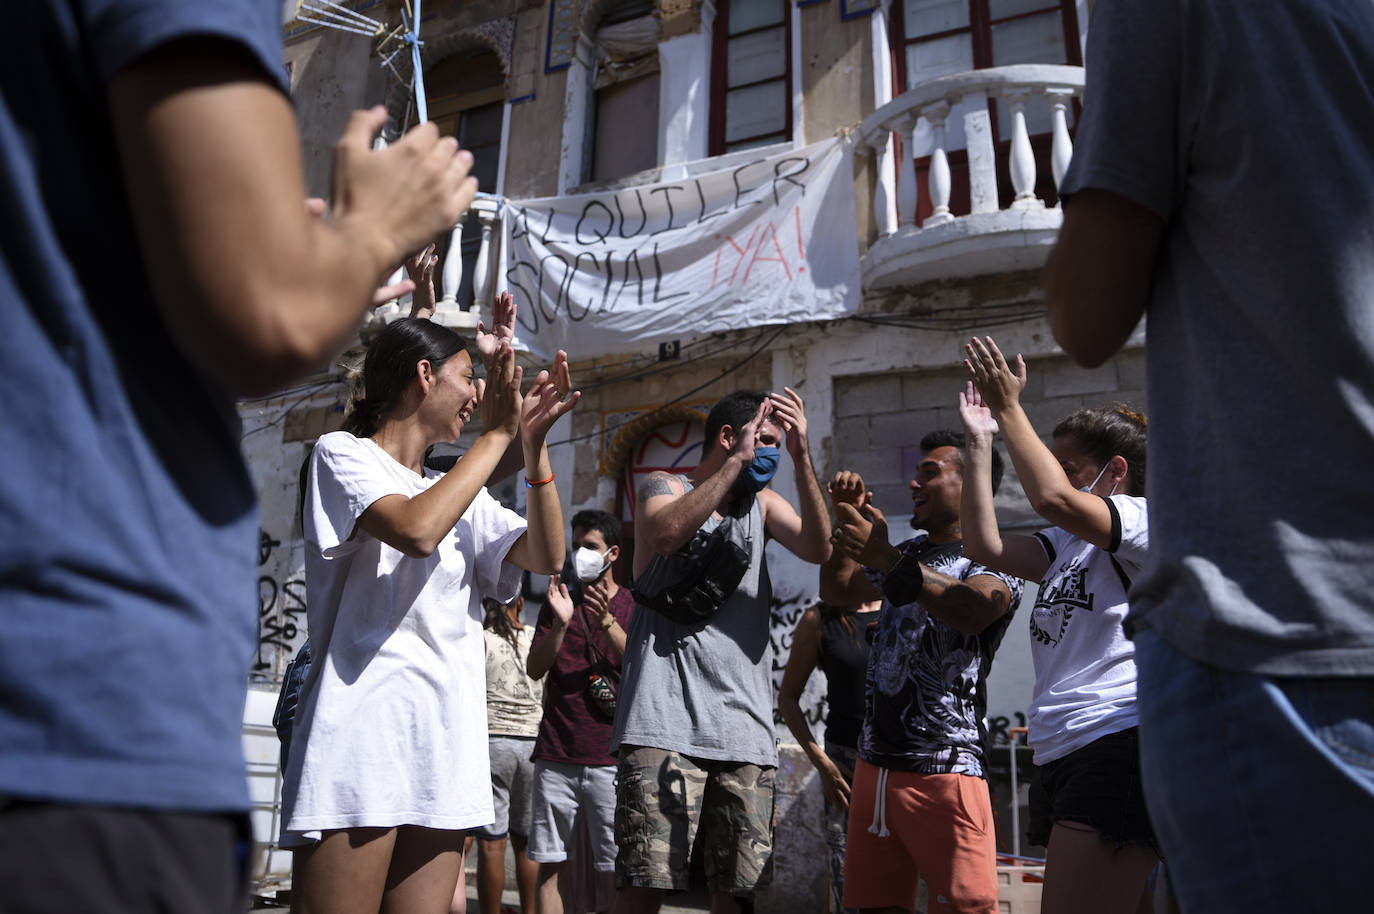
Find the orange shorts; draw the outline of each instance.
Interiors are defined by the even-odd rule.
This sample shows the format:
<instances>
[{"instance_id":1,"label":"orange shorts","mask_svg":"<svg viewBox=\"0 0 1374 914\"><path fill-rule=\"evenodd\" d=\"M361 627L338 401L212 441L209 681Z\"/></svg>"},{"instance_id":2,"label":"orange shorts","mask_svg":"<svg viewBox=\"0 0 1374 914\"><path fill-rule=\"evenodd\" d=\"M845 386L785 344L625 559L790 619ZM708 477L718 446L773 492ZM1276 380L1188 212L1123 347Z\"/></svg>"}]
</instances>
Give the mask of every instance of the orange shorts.
<instances>
[{"instance_id":1,"label":"orange shorts","mask_svg":"<svg viewBox=\"0 0 1374 914\"><path fill-rule=\"evenodd\" d=\"M880 769L859 758L853 782L844 875L843 905L847 908L898 907L913 911L919 877L925 877L931 914L996 914L998 907L995 831L987 782L978 777L956 774L926 774Z\"/></svg>"}]
</instances>

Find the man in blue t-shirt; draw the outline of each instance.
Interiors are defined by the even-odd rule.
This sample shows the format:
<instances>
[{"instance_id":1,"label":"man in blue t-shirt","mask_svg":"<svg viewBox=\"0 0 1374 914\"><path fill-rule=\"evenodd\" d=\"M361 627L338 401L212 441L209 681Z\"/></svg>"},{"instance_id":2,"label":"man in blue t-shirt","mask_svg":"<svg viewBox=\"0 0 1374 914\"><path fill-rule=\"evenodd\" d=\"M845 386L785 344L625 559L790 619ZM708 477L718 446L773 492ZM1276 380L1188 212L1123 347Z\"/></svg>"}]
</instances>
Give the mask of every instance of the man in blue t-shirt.
<instances>
[{"instance_id":1,"label":"man in blue t-shirt","mask_svg":"<svg viewBox=\"0 0 1374 914\"><path fill-rule=\"evenodd\" d=\"M0 373L0 454L0 619L0 892L5 910L231 911L242 897L249 803L240 739L247 669L255 641L257 515L251 482L239 452L234 397L268 393L321 364L352 334L382 276L458 218L472 200L471 156L427 126L381 152L369 149L386 111L354 113L337 148L332 215L326 219L307 212L298 128L283 78L280 0L69 0L16 0L5 5L6 53L0 56Z\"/></svg>"},{"instance_id":2,"label":"man in blue t-shirt","mask_svg":"<svg viewBox=\"0 0 1374 914\"><path fill-rule=\"evenodd\" d=\"M910 486L913 503L912 526L921 532L895 546L889 543L886 520L871 503L862 479L854 472L838 472L829 489L837 514L832 557L821 567L820 598L835 605L883 600L869 659L864 717L852 790L844 879L844 906L868 911L911 910L921 876L940 909L991 914L997 910L996 836L985 770L986 677L1021 595L1022 581L995 572L963 556L961 509L965 443L963 434L941 430L922 437L921 456ZM994 452L994 486L1001 481L1001 457Z\"/></svg>"},{"instance_id":3,"label":"man in blue t-shirt","mask_svg":"<svg viewBox=\"0 0 1374 914\"><path fill-rule=\"evenodd\" d=\"M1368 0L1274 0L1261 6L1217 0L1105 0L1096 5L1088 41L1087 88L1072 161L1063 182L1064 224L1046 276L1055 339L1082 365L1099 365L1130 337L1147 306L1151 553L1132 591L1128 624L1135 632L1142 768L1150 808L1183 909L1212 912L1369 908L1362 858L1374 813L1374 494L1367 477L1374 460L1374 130L1374 5Z\"/></svg>"}]
</instances>

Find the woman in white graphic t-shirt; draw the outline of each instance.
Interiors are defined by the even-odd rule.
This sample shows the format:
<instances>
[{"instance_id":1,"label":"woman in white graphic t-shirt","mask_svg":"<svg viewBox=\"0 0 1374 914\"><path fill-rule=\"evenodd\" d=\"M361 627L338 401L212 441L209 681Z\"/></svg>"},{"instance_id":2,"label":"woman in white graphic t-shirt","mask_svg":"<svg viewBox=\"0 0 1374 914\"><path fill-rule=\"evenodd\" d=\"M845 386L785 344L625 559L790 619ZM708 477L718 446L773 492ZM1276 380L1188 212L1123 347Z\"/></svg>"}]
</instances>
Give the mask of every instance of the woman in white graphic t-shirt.
<instances>
[{"instance_id":1,"label":"woman in white graphic t-shirt","mask_svg":"<svg viewBox=\"0 0 1374 914\"><path fill-rule=\"evenodd\" d=\"M1149 545L1145 494L1146 418L1125 406L1080 409L1059 422L1048 447L1041 441L1018 402L1027 374L1021 356L1011 368L990 337L968 343L965 363L972 379L959 399L967 446L961 509L965 555L998 571L1041 583L1030 621L1035 681L1028 727L1036 766L1030 790L1030 840L1048 848L1042 910L1048 914L1136 912L1160 853L1142 793L1136 724L1136 674L1132 645L1123 628L1131 579L1140 571ZM1030 536L1000 533L994 513L989 454L999 428L1026 495L1037 513L1055 526Z\"/></svg>"},{"instance_id":2,"label":"woman in white graphic t-shirt","mask_svg":"<svg viewBox=\"0 0 1374 914\"><path fill-rule=\"evenodd\" d=\"M490 824L494 819L488 757L482 595L510 599L518 590L521 571L557 574L564 559L563 521L544 440L550 426L575 404L564 353L523 398L510 341L481 337L479 346L488 356L485 390L457 333L424 318L391 322L369 348L364 365L365 398L354 405L341 431L321 436L311 455L305 502L307 608L313 661L301 691L283 789L283 844L296 845L293 910L447 912L457 883L465 830ZM498 503L484 487L513 445L523 451L528 521ZM456 439L473 416L480 416L482 433L449 472L440 474L424 466L429 446Z\"/></svg>"}]
</instances>

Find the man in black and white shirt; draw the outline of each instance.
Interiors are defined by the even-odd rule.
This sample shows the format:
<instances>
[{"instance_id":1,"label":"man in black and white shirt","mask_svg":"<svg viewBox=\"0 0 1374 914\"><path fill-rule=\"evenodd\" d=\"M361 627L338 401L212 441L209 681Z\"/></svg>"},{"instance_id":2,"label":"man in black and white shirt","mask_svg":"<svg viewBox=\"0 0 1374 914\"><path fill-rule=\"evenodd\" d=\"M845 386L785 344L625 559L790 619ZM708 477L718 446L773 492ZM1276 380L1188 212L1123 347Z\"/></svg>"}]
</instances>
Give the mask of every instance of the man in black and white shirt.
<instances>
[{"instance_id":1,"label":"man in black and white shirt","mask_svg":"<svg viewBox=\"0 0 1374 914\"><path fill-rule=\"evenodd\" d=\"M1021 594L1022 581L995 573L963 556L960 511L963 477L963 435L939 430L921 439L922 455L912 482L913 524L922 533L895 546L889 543L886 519L871 505L860 476L839 472L829 488L838 515L834 553L821 572L821 599L840 605L883 599L869 665L865 715L853 788L845 879L845 906L864 909L911 908L919 875L926 879L931 898L945 897L959 911L996 911L997 895L995 832L986 781L982 720L986 713L986 675Z\"/></svg>"}]
</instances>

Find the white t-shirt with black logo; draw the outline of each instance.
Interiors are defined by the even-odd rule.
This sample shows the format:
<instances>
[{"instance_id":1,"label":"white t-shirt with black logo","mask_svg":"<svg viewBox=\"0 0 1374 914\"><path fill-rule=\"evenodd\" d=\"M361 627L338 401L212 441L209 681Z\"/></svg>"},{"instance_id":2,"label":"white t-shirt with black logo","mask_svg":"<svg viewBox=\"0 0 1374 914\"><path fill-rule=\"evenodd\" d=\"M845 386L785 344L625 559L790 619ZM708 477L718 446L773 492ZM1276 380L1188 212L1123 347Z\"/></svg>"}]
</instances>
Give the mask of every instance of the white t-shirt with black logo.
<instances>
[{"instance_id":1,"label":"white t-shirt with black logo","mask_svg":"<svg viewBox=\"0 0 1374 914\"><path fill-rule=\"evenodd\" d=\"M1132 579L1138 575L1148 551L1147 503L1143 497L1116 495L1106 500L1112 514L1111 549L1103 550L1057 527L1035 534L1050 560L1030 618L1031 647L1036 678L1029 719L1029 736L1037 765L1062 757L1106 735L1137 725L1134 651L1122 628L1128 607L1126 594Z\"/></svg>"}]
</instances>

